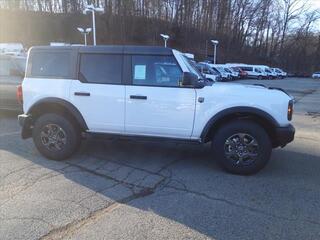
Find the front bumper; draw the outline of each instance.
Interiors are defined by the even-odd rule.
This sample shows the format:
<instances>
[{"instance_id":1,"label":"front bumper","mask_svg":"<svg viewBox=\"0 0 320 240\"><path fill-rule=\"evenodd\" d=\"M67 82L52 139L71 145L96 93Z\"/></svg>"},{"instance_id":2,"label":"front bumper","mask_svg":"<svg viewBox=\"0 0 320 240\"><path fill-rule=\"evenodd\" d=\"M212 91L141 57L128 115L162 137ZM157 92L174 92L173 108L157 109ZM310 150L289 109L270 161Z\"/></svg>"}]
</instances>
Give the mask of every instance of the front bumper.
<instances>
[{"instance_id":1,"label":"front bumper","mask_svg":"<svg viewBox=\"0 0 320 240\"><path fill-rule=\"evenodd\" d=\"M286 127L280 127L276 128L276 132L275 137L276 147L280 146L281 147L287 146L286 145L294 140L295 133L295 129L291 124Z\"/></svg>"},{"instance_id":2,"label":"front bumper","mask_svg":"<svg viewBox=\"0 0 320 240\"><path fill-rule=\"evenodd\" d=\"M32 132L33 124L32 117L29 115L23 114L18 116L18 120L19 124L22 128L21 135L23 139L26 139L31 137L32 136Z\"/></svg>"}]
</instances>

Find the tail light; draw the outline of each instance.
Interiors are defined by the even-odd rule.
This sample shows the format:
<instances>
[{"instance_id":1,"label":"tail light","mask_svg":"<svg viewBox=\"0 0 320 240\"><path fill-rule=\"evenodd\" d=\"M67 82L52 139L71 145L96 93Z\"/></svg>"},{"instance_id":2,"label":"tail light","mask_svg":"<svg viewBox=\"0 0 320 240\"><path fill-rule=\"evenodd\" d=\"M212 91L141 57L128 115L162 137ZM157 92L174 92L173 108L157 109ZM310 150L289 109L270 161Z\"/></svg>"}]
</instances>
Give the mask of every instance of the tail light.
<instances>
[{"instance_id":1,"label":"tail light","mask_svg":"<svg viewBox=\"0 0 320 240\"><path fill-rule=\"evenodd\" d=\"M289 101L288 110L288 120L291 121L292 120L293 112L294 101L292 100Z\"/></svg>"},{"instance_id":2,"label":"tail light","mask_svg":"<svg viewBox=\"0 0 320 240\"><path fill-rule=\"evenodd\" d=\"M19 104L23 104L23 96L22 85L18 85L20 86L17 86L17 89L16 94L17 100Z\"/></svg>"}]
</instances>

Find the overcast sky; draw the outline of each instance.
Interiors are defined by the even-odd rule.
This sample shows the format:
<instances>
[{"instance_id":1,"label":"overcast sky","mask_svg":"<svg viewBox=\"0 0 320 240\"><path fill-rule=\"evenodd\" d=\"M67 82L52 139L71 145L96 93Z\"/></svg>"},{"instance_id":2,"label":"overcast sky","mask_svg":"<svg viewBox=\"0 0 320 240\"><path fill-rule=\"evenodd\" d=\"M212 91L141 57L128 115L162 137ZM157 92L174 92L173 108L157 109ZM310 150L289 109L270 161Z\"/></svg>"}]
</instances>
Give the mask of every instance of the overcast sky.
<instances>
[{"instance_id":1,"label":"overcast sky","mask_svg":"<svg viewBox=\"0 0 320 240\"><path fill-rule=\"evenodd\" d=\"M314 8L319 8L320 10L320 0L311 0L312 3L311 3Z\"/></svg>"}]
</instances>

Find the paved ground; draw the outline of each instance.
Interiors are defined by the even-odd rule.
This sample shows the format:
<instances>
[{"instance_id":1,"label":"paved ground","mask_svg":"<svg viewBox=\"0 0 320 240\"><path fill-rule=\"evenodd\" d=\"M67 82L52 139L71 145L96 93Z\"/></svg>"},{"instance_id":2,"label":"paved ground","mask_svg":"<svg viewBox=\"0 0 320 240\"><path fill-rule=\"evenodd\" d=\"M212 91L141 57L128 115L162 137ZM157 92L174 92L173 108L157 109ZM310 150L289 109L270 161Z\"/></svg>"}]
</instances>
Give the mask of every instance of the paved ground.
<instances>
[{"instance_id":1,"label":"paved ground","mask_svg":"<svg viewBox=\"0 0 320 240\"><path fill-rule=\"evenodd\" d=\"M0 239L171 239L320 239L320 81L296 79L275 81L261 81L267 85L283 87L296 97L297 102L294 123L297 128L296 141L285 148L275 150L269 166L257 175L248 177L235 176L222 172L210 156L210 147L196 145L145 143L130 141L88 141L83 144L81 150L74 158L64 162L55 162L44 159L35 149L31 140L25 141L20 140L19 131L15 118L15 114L1 113L0 126ZM252 83L257 81L241 81Z\"/></svg>"}]
</instances>

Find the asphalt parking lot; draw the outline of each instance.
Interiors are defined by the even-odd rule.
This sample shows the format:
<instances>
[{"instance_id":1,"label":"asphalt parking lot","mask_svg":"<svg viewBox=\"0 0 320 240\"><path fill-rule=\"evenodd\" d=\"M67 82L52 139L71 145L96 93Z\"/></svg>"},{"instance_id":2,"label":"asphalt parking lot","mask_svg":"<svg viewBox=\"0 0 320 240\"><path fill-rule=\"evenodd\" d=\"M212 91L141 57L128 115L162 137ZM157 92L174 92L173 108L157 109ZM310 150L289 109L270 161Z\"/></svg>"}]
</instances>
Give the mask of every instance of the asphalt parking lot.
<instances>
[{"instance_id":1,"label":"asphalt parking lot","mask_svg":"<svg viewBox=\"0 0 320 240\"><path fill-rule=\"evenodd\" d=\"M271 161L265 169L256 175L247 177L231 175L221 171L211 155L210 146L203 146L168 143L140 142L121 140L89 140L84 142L79 153L70 160L63 162L48 161L37 152L31 140L21 141L15 113L1 112L0 122L0 239L168 239L320 239L320 80L304 79L287 79L283 80L257 81L249 80L240 83L262 83L269 86L282 87L295 97L296 104L293 122L297 130L296 140L285 148L274 150Z\"/></svg>"}]
</instances>

